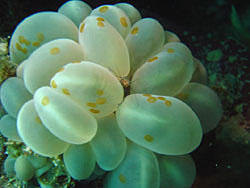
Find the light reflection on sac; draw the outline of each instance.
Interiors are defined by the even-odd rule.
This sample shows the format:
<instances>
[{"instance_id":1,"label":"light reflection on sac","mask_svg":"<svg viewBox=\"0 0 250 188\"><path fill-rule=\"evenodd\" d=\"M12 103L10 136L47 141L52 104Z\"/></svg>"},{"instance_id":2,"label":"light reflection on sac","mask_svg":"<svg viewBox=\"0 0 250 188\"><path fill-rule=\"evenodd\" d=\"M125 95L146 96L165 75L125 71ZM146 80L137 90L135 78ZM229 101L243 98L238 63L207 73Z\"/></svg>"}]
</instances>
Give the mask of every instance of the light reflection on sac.
<instances>
[{"instance_id":1,"label":"light reflection on sac","mask_svg":"<svg viewBox=\"0 0 250 188\"><path fill-rule=\"evenodd\" d=\"M12 150L8 150L8 156L4 165L6 175L15 177L26 182L35 177L41 186L46 184L46 178L53 168L64 168L64 175L68 175L77 180L93 180L104 177L103 187L108 188L148 188L191 187L196 175L196 171L194 162L189 154L200 145L203 133L208 132L216 127L222 116L222 109L218 96L206 85L207 75L206 70L199 60L194 57L188 47L182 43L178 36L162 26L160 22L153 18L142 18L139 11L132 5L127 3L120 3L113 5L103 5L93 8L81 1L72 0L62 5L57 12L42 12L34 14L24 19L16 28L11 38L10 47L10 59L18 65L15 77L8 78L1 86L1 102L7 114L0 121L0 131L2 135L15 143L22 143L22 148L14 154ZM58 162L59 166L53 166L51 162ZM210 112L211 116L207 119L206 112Z\"/></svg>"}]
</instances>

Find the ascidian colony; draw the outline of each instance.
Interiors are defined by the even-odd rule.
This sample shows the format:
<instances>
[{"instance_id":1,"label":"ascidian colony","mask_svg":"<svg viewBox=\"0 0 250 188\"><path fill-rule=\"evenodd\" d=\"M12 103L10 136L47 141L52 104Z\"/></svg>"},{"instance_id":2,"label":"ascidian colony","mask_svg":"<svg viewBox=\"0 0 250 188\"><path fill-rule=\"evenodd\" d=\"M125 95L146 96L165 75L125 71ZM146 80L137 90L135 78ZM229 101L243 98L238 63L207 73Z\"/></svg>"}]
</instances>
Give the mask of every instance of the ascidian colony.
<instances>
[{"instance_id":1,"label":"ascidian colony","mask_svg":"<svg viewBox=\"0 0 250 188\"><path fill-rule=\"evenodd\" d=\"M202 136L216 127L222 116L222 107L219 99L215 92L207 86L207 73L205 68L199 60L193 56L188 47L183 43L177 35L163 27L160 22L153 18L143 18L140 13L133 5L126 3L120 3L112 5L103 5L93 9L83 1L72 0L65 3L55 12L50 11L36 13L24 19L16 28L11 37L9 50L11 61L17 64L16 77L10 77L1 84L1 102L6 112L0 121L0 133L18 148L19 152L7 151L8 156L4 163L4 170L7 176L27 185L31 181L42 187L60 187L58 178L52 180L53 174L62 175L70 182L85 180L94 181L102 178L102 186L106 188L166 188L174 187L178 188L191 187L196 177L196 171L195 164L190 154L201 144Z\"/></svg>"}]
</instances>

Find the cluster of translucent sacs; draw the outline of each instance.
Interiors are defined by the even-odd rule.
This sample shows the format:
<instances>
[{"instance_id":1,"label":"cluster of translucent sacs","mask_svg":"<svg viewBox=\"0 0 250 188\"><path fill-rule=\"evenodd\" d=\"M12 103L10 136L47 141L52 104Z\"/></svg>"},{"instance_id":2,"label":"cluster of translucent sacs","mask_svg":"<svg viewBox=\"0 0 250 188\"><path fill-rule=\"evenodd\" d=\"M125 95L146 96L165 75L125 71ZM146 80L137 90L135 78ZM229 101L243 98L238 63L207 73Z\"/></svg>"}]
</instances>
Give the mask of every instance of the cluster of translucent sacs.
<instances>
[{"instance_id":1,"label":"cluster of translucent sacs","mask_svg":"<svg viewBox=\"0 0 250 188\"><path fill-rule=\"evenodd\" d=\"M0 121L0 129L3 135L11 140L23 142L36 153L45 157L53 157L62 154L66 169L71 176L78 180L86 179L95 175L101 175L100 170L109 171L104 183L106 187L123 188L191 187L195 176L195 168L193 160L188 154L194 150L201 142L202 134L206 133L216 127L222 115L222 110L220 102L216 94L207 86L207 77L205 68L191 53L175 34L164 30L158 21L152 18L141 18L140 14L132 5L125 3L100 6L93 10L88 5L81 1L69 1L60 7L58 12L43 12L32 15L21 22L17 27L11 39L10 46L10 56L12 61L19 64L16 77L9 78L1 85L1 102L7 113ZM8 157L5 163L6 173L13 174L23 180L30 180L41 166L33 165L32 160L22 155L16 159ZM130 79L130 95L124 98L124 90L120 82L124 78Z\"/></svg>"}]
</instances>

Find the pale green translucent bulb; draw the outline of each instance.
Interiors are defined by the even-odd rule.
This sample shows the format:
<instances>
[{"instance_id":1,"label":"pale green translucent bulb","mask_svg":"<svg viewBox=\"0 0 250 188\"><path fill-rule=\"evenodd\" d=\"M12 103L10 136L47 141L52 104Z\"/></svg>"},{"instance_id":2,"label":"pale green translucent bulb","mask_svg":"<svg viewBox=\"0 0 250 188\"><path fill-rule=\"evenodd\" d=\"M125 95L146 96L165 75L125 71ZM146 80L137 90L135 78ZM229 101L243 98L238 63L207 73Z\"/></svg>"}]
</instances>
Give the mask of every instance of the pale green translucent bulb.
<instances>
[{"instance_id":1,"label":"pale green translucent bulb","mask_svg":"<svg viewBox=\"0 0 250 188\"><path fill-rule=\"evenodd\" d=\"M30 92L34 94L37 89L43 86L48 86L51 79L58 70L64 65L70 62L76 61L80 61L84 59L84 55L83 50L79 44L72 40L68 39L58 39L47 43L42 46L32 53L25 65L23 74L24 78L25 85Z\"/></svg>"},{"instance_id":2,"label":"pale green translucent bulb","mask_svg":"<svg viewBox=\"0 0 250 188\"><path fill-rule=\"evenodd\" d=\"M74 22L77 27L78 27L83 20L91 13L92 9L88 4L82 1L78 0L74 0L64 3L60 8L59 6L58 12L66 16Z\"/></svg>"},{"instance_id":3,"label":"pale green translucent bulb","mask_svg":"<svg viewBox=\"0 0 250 188\"><path fill-rule=\"evenodd\" d=\"M81 24L79 28L79 41L84 50L85 56L85 60L93 62L101 65L107 68L111 71L115 73L117 76L122 77L126 76L130 72L129 55L128 50L125 41L115 28L107 21L104 18L95 16L88 16Z\"/></svg>"},{"instance_id":4,"label":"pale green translucent bulb","mask_svg":"<svg viewBox=\"0 0 250 188\"><path fill-rule=\"evenodd\" d=\"M171 42L181 42L179 37L174 33L170 31L166 30L165 31L165 44Z\"/></svg>"},{"instance_id":5,"label":"pale green translucent bulb","mask_svg":"<svg viewBox=\"0 0 250 188\"><path fill-rule=\"evenodd\" d=\"M197 58L193 58L195 65L196 63L196 68L192 76L192 78L190 82L195 82L205 85L209 84L208 83L208 78L206 69L202 63Z\"/></svg>"},{"instance_id":6,"label":"pale green translucent bulb","mask_svg":"<svg viewBox=\"0 0 250 188\"><path fill-rule=\"evenodd\" d=\"M23 80L20 79L16 77L9 77L1 86L1 102L4 108L8 113L10 115L15 118L16 118L20 109L24 103L32 98L32 96L27 90L25 87Z\"/></svg>"},{"instance_id":7,"label":"pale green translucent bulb","mask_svg":"<svg viewBox=\"0 0 250 188\"><path fill-rule=\"evenodd\" d=\"M121 9L125 12L129 19L132 26L135 22L136 22L141 19L141 15L139 11L132 5L128 3L119 3L115 4L115 6Z\"/></svg>"},{"instance_id":8,"label":"pale green translucent bulb","mask_svg":"<svg viewBox=\"0 0 250 188\"><path fill-rule=\"evenodd\" d=\"M97 64L90 62L86 61L82 61L77 63L70 63L63 67L61 71L56 74L51 80L50 83L51 87L61 93L65 94L78 103L92 115L98 118L106 116L110 114L115 111L120 103L122 102L124 93L122 86L116 77L106 68Z\"/></svg>"},{"instance_id":9,"label":"pale green translucent bulb","mask_svg":"<svg viewBox=\"0 0 250 188\"><path fill-rule=\"evenodd\" d=\"M108 171L114 169L119 165L123 158L125 154L127 145L126 141L125 136L121 131L117 124L116 119L114 114L111 114L111 115L98 120L98 128L97 133L90 143L95 154L98 165L103 169Z\"/></svg>"},{"instance_id":10,"label":"pale green translucent bulb","mask_svg":"<svg viewBox=\"0 0 250 188\"><path fill-rule=\"evenodd\" d=\"M14 167L15 165L16 158L14 158L10 155L8 155L4 162L4 171L8 177L12 177L16 175Z\"/></svg>"},{"instance_id":11,"label":"pale green translucent bulb","mask_svg":"<svg viewBox=\"0 0 250 188\"><path fill-rule=\"evenodd\" d=\"M62 140L69 143L74 144L82 144L88 142L95 136L97 129L97 124L96 119L92 116L79 104L75 102L65 94L60 93L53 89L49 87L43 87L38 89L34 95L34 102L36 110L40 118L44 125L48 128L50 132Z\"/></svg>"},{"instance_id":12,"label":"pale green translucent bulb","mask_svg":"<svg viewBox=\"0 0 250 188\"><path fill-rule=\"evenodd\" d=\"M16 70L16 77L22 79L23 81L23 73L26 62L27 64L27 59L23 61L18 65L18 66Z\"/></svg>"},{"instance_id":13,"label":"pale green translucent bulb","mask_svg":"<svg viewBox=\"0 0 250 188\"><path fill-rule=\"evenodd\" d=\"M91 12L90 16L97 16L102 17L108 21L121 35L124 39L126 37L131 27L131 24L129 19L127 15L119 8L115 6L111 5L103 5L98 7Z\"/></svg>"},{"instance_id":14,"label":"pale green translucent bulb","mask_svg":"<svg viewBox=\"0 0 250 188\"><path fill-rule=\"evenodd\" d=\"M52 157L57 156L63 153L68 148L69 144L61 140L55 136L44 126L36 112L34 105L34 101L32 100L24 104L19 113L17 121L17 126L18 132L24 143L32 149L32 150L40 155L48 157Z\"/></svg>"},{"instance_id":15,"label":"pale green translucent bulb","mask_svg":"<svg viewBox=\"0 0 250 188\"><path fill-rule=\"evenodd\" d=\"M93 171L94 170L96 161L95 160L95 155L89 143L85 143L87 144L75 145L71 145L68 149L63 155L63 159L66 169L72 178L79 180L83 180L89 178L89 177Z\"/></svg>"},{"instance_id":16,"label":"pale green translucent bulb","mask_svg":"<svg viewBox=\"0 0 250 188\"><path fill-rule=\"evenodd\" d=\"M22 155L18 157L15 162L14 169L15 167L16 177L21 180L26 181L30 180L34 175L35 173L35 169L27 158L23 155Z\"/></svg>"},{"instance_id":17,"label":"pale green translucent bulb","mask_svg":"<svg viewBox=\"0 0 250 188\"><path fill-rule=\"evenodd\" d=\"M76 26L70 19L63 15L55 12L40 12L30 16L26 18L21 22L19 24L16 28L11 38L10 45L10 57L12 61L18 64L27 58L28 58L31 53L42 45L52 40L60 38L68 38L77 41L78 39L77 35L78 31Z\"/></svg>"},{"instance_id":18,"label":"pale green translucent bulb","mask_svg":"<svg viewBox=\"0 0 250 188\"><path fill-rule=\"evenodd\" d=\"M9 139L15 141L19 141L20 143L21 139L20 136L18 134L17 130L16 119L11 116L8 114L7 114L3 116L0 121L0 130L1 134Z\"/></svg>"},{"instance_id":19,"label":"pale green translucent bulb","mask_svg":"<svg viewBox=\"0 0 250 188\"><path fill-rule=\"evenodd\" d=\"M190 83L176 96L178 97L191 107L194 112L196 113L200 120L204 134L210 131L215 128L218 124L222 116L223 112L222 105L217 95L213 90L206 86L198 83Z\"/></svg>"},{"instance_id":20,"label":"pale green translucent bulb","mask_svg":"<svg viewBox=\"0 0 250 188\"><path fill-rule=\"evenodd\" d=\"M125 135L134 142L157 153L171 155L179 155L191 152L200 144L202 136L202 130L199 119L189 106L180 100L173 97L151 95L133 94L126 97L124 101L120 106L117 112L117 121L119 126Z\"/></svg>"},{"instance_id":21,"label":"pale green translucent bulb","mask_svg":"<svg viewBox=\"0 0 250 188\"><path fill-rule=\"evenodd\" d=\"M148 61L138 69L133 76L131 83L131 93L148 93L152 94L170 96L174 96L184 88L187 83L191 80L194 69L194 64L192 58L191 52L183 43L172 42L167 44L165 47L166 49L161 51L161 52L147 60Z\"/></svg>"},{"instance_id":22,"label":"pale green translucent bulb","mask_svg":"<svg viewBox=\"0 0 250 188\"><path fill-rule=\"evenodd\" d=\"M157 159L154 153L148 150L129 141L126 155L121 164L114 170L107 175L104 184L104 188L159 188L160 184L160 175L158 163Z\"/></svg>"},{"instance_id":23,"label":"pale green translucent bulb","mask_svg":"<svg viewBox=\"0 0 250 188\"><path fill-rule=\"evenodd\" d=\"M159 166L160 170L161 182L160 188L190 188L192 185L195 179L196 175L196 169L195 164L191 156L189 155L172 156L168 156L160 155L158 158Z\"/></svg>"},{"instance_id":24,"label":"pale green translucent bulb","mask_svg":"<svg viewBox=\"0 0 250 188\"><path fill-rule=\"evenodd\" d=\"M149 58L158 52L163 46L165 39L165 35L164 30L160 23L156 20L152 18L143 18L135 23L132 27L127 37L126 38L126 43L129 51L130 61L131 70L130 75L132 75L135 71L137 69Z\"/></svg>"}]
</instances>

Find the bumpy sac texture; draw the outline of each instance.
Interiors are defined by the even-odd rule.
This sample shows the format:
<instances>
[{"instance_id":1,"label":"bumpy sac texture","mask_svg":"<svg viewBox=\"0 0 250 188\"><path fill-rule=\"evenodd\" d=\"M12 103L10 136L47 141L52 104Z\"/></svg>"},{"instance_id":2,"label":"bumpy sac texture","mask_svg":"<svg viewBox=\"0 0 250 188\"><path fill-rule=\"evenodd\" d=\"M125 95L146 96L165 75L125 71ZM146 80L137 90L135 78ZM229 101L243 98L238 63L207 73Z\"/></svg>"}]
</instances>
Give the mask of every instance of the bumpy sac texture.
<instances>
[{"instance_id":1,"label":"bumpy sac texture","mask_svg":"<svg viewBox=\"0 0 250 188\"><path fill-rule=\"evenodd\" d=\"M82 22L79 28L79 41L84 50L85 56L85 60L93 62L101 65L107 68L118 76L123 77L127 75L130 71L129 56L128 50L124 40L115 28L107 21L104 18L95 16L89 16Z\"/></svg>"},{"instance_id":2,"label":"bumpy sac texture","mask_svg":"<svg viewBox=\"0 0 250 188\"><path fill-rule=\"evenodd\" d=\"M218 124L222 116L223 111L221 103L217 95L213 90L206 86L198 83L189 83L177 96L192 108L199 118L200 119L204 134L210 131L215 128Z\"/></svg>"},{"instance_id":3,"label":"bumpy sac texture","mask_svg":"<svg viewBox=\"0 0 250 188\"><path fill-rule=\"evenodd\" d=\"M131 24L129 19L125 13L119 8L115 6L111 5L103 5L93 10L90 15L93 16L98 16L103 18L107 20L121 35L124 39L126 37L131 27Z\"/></svg>"},{"instance_id":4,"label":"bumpy sac texture","mask_svg":"<svg viewBox=\"0 0 250 188\"><path fill-rule=\"evenodd\" d=\"M66 168L69 173L74 179L81 180L89 178L89 177L93 171L94 170L96 161L95 160L95 155L92 150L91 145L90 147L89 143L85 143L87 144L75 145L71 145L68 149L63 155L63 160Z\"/></svg>"},{"instance_id":5,"label":"bumpy sac texture","mask_svg":"<svg viewBox=\"0 0 250 188\"><path fill-rule=\"evenodd\" d=\"M129 141L128 144L128 148L125 157L119 167L114 170L107 175L104 184L104 188L155 188L159 188L160 184L160 175L158 162L156 157L154 153Z\"/></svg>"},{"instance_id":6,"label":"bumpy sac texture","mask_svg":"<svg viewBox=\"0 0 250 188\"><path fill-rule=\"evenodd\" d=\"M24 104L19 113L17 121L17 126L18 132L24 143L34 151L40 155L48 157L53 157L61 154L66 151L67 147L68 149L69 144L61 140L55 136L44 126L37 113L36 112L34 105L34 101L32 100Z\"/></svg>"},{"instance_id":7,"label":"bumpy sac texture","mask_svg":"<svg viewBox=\"0 0 250 188\"><path fill-rule=\"evenodd\" d=\"M77 27L78 27L83 20L91 13L92 9L89 5L82 1L78 0L71 0L73 1L69 1L63 4L58 10L59 13L64 15L66 16L74 22Z\"/></svg>"},{"instance_id":8,"label":"bumpy sac texture","mask_svg":"<svg viewBox=\"0 0 250 188\"><path fill-rule=\"evenodd\" d=\"M62 38L66 38L71 39L77 41L78 39L77 35L78 31L76 26L70 19L63 15L55 12L41 12L32 15L23 20L16 28L11 38L10 45L10 57L12 61L18 64L24 60L29 57L32 52L43 44L44 44L55 39Z\"/></svg>"},{"instance_id":9,"label":"bumpy sac texture","mask_svg":"<svg viewBox=\"0 0 250 188\"><path fill-rule=\"evenodd\" d=\"M59 71L62 66L69 63L69 62L80 61L84 59L84 54L82 49L80 45L74 41L69 39L58 39L47 43L42 46L32 53L25 64L24 70L23 75L24 73L24 79L25 85L30 92L34 94L37 89L43 86L48 86L52 77L58 71Z\"/></svg>"},{"instance_id":10,"label":"bumpy sac texture","mask_svg":"<svg viewBox=\"0 0 250 188\"><path fill-rule=\"evenodd\" d=\"M106 68L94 63L86 61L77 62L68 64L61 69L51 80L50 84L52 88L63 94L67 95L93 115L98 118L106 116L110 114L116 110L118 106L123 100L123 87L115 76Z\"/></svg>"},{"instance_id":11,"label":"bumpy sac texture","mask_svg":"<svg viewBox=\"0 0 250 188\"><path fill-rule=\"evenodd\" d=\"M148 93L152 94L169 96L173 96L182 90L186 84L191 80L194 69L194 65L191 53L189 49L183 44L177 42L173 43L169 43L165 46L166 50L163 50L158 54L151 58L137 70L133 76L131 83L131 89L132 93Z\"/></svg>"},{"instance_id":12,"label":"bumpy sac texture","mask_svg":"<svg viewBox=\"0 0 250 188\"><path fill-rule=\"evenodd\" d=\"M119 128L114 114L111 115L98 120L98 128L97 133L90 143L96 156L96 160L99 166L106 171L115 169L120 163L122 160L125 154L127 146L126 140L124 135Z\"/></svg>"},{"instance_id":13,"label":"bumpy sac texture","mask_svg":"<svg viewBox=\"0 0 250 188\"><path fill-rule=\"evenodd\" d=\"M179 155L188 153L192 151L200 144L202 136L202 130L199 119L191 109L183 102L173 97L160 96L144 94L134 94L126 97L124 101L120 106L117 112L117 121L120 128L127 137L136 143L157 153L171 155Z\"/></svg>"},{"instance_id":14,"label":"bumpy sac texture","mask_svg":"<svg viewBox=\"0 0 250 188\"><path fill-rule=\"evenodd\" d=\"M81 144L89 142L95 135L97 130L97 123L94 117L89 114L84 108L75 102L66 95L60 93L53 89L49 87L43 87L38 89L34 96L34 101L36 110L39 116L43 123L49 130L53 134L64 141L73 144Z\"/></svg>"},{"instance_id":15,"label":"bumpy sac texture","mask_svg":"<svg viewBox=\"0 0 250 188\"><path fill-rule=\"evenodd\" d=\"M17 118L18 113L23 104L32 98L32 96L27 90L25 87L23 80L20 79L15 77L9 77L1 86L1 102L4 108L7 112L7 113L11 115L12 117Z\"/></svg>"}]
</instances>

